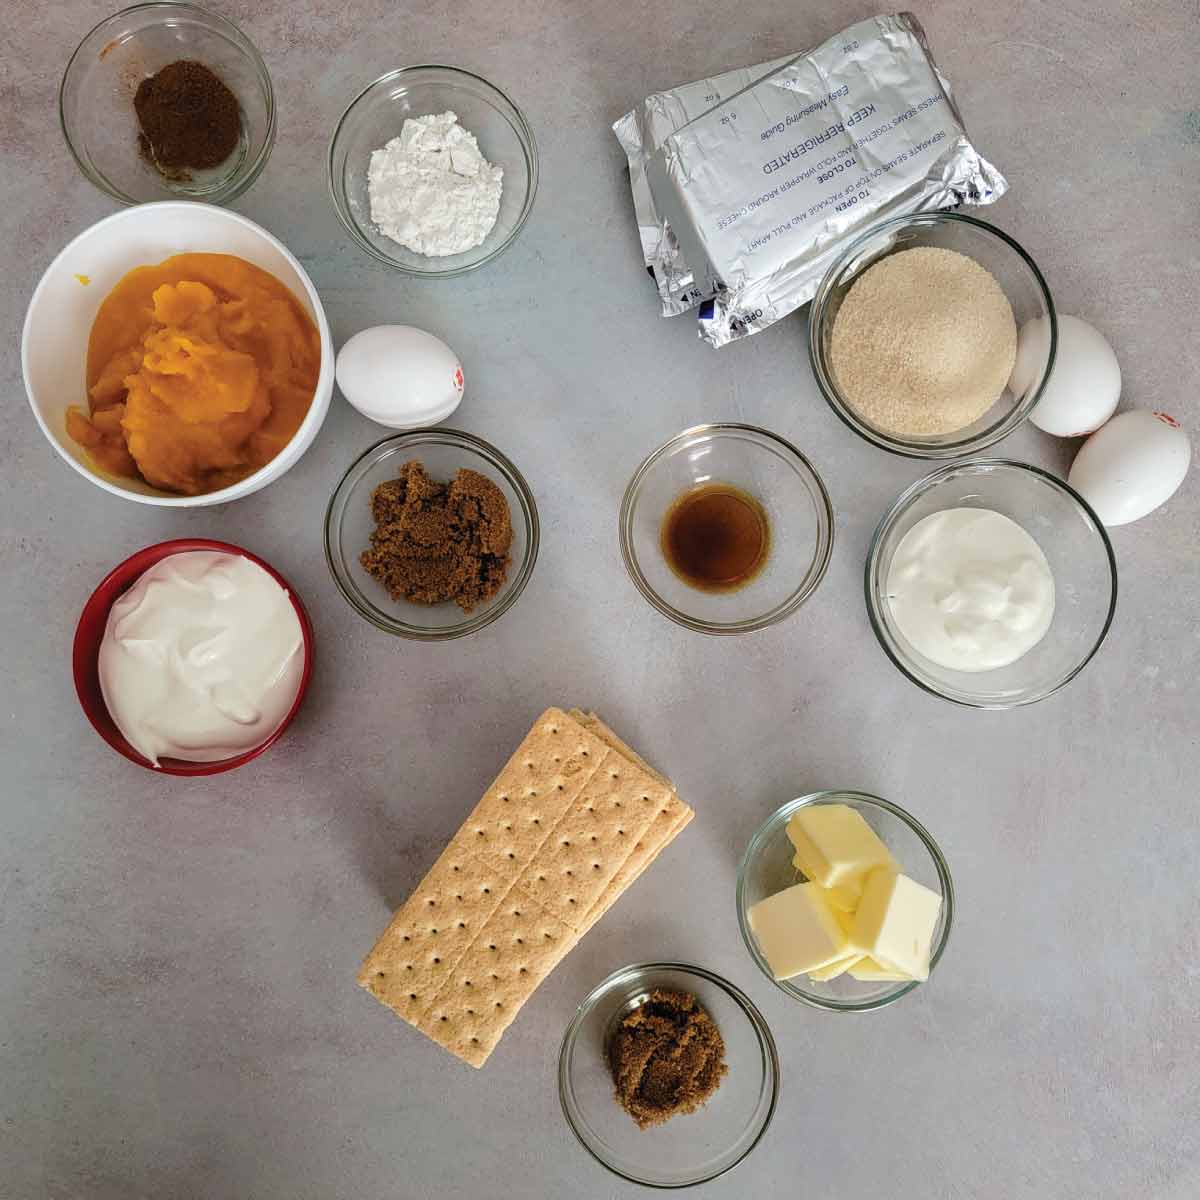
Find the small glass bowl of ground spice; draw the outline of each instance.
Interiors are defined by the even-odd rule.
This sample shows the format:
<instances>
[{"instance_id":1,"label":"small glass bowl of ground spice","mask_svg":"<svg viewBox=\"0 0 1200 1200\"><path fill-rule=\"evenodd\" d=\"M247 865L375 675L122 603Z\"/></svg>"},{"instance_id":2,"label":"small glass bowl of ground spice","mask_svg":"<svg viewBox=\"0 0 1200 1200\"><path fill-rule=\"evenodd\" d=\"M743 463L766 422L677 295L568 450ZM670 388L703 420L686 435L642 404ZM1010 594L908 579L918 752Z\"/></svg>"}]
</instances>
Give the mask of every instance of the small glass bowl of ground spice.
<instances>
[{"instance_id":1,"label":"small glass bowl of ground spice","mask_svg":"<svg viewBox=\"0 0 1200 1200\"><path fill-rule=\"evenodd\" d=\"M709 1181L740 1163L760 1141L774 1114L779 1088L779 1065L773 1037L757 1008L737 987L702 967L676 962L658 962L627 966L608 977L584 1000L564 1035L559 1062L559 1092L564 1115L583 1147L608 1169L634 1183L660 1187L683 1187Z\"/></svg>"},{"instance_id":2,"label":"small glass bowl of ground spice","mask_svg":"<svg viewBox=\"0 0 1200 1200\"><path fill-rule=\"evenodd\" d=\"M1029 255L1008 235L984 222L955 213L923 213L881 222L850 244L826 274L810 307L809 356L818 386L837 415L866 440L891 452L930 460L974 454L1004 438L1023 422L1039 399L1053 366L1058 333L1054 306L1044 278ZM1017 387L1012 380L1018 333L1035 318L1047 318L1051 336L1029 350L1037 361L1023 362Z\"/></svg>"},{"instance_id":3,"label":"small glass bowl of ground spice","mask_svg":"<svg viewBox=\"0 0 1200 1200\"><path fill-rule=\"evenodd\" d=\"M391 634L420 640L448 640L478 631L512 608L532 574L539 546L539 523L534 497L517 468L496 448L468 433L438 428L390 436L372 446L351 465L330 499L325 522L325 553L339 591L362 617Z\"/></svg>"},{"instance_id":4,"label":"small glass bowl of ground spice","mask_svg":"<svg viewBox=\"0 0 1200 1200\"><path fill-rule=\"evenodd\" d=\"M261 173L274 143L276 120L272 84L264 62L251 42L229 20L189 4L153 3L134 6L103 21L85 36L66 67L59 93L60 122L69 148L87 179L122 203L136 204L168 198L193 199L223 205L243 193Z\"/></svg>"}]
</instances>

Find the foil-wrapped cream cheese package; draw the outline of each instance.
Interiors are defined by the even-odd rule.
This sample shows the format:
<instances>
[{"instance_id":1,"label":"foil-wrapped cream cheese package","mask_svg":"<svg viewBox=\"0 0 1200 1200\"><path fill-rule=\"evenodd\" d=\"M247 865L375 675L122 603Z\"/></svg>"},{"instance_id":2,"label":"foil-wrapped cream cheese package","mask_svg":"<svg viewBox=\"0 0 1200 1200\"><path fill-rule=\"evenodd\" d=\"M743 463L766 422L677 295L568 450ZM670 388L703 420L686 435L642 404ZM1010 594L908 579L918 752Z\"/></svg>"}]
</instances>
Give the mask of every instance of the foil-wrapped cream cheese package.
<instances>
[{"instance_id":1,"label":"foil-wrapped cream cheese package","mask_svg":"<svg viewBox=\"0 0 1200 1200\"><path fill-rule=\"evenodd\" d=\"M636 205L641 174L644 178L638 222L667 313L699 305L700 335L716 346L761 330L807 303L848 238L883 218L966 203L989 204L1006 191L1006 180L971 145L947 85L931 60L920 23L909 13L861 21L809 53L763 67L764 75L693 115L706 98L737 82L738 71L707 82L650 98L638 113L617 122L619 138L640 124L640 153L629 158ZM650 228L662 228L650 247ZM759 67L740 73L753 78Z\"/></svg>"},{"instance_id":2,"label":"foil-wrapped cream cheese package","mask_svg":"<svg viewBox=\"0 0 1200 1200\"><path fill-rule=\"evenodd\" d=\"M736 94L767 74L791 62L791 55L758 66L736 69L647 97L640 107L620 118L612 127L628 158L631 191L645 262L658 287L664 316L674 316L694 309L707 295L698 288L671 229L659 212L646 178L645 163L670 135L726 98Z\"/></svg>"}]
</instances>

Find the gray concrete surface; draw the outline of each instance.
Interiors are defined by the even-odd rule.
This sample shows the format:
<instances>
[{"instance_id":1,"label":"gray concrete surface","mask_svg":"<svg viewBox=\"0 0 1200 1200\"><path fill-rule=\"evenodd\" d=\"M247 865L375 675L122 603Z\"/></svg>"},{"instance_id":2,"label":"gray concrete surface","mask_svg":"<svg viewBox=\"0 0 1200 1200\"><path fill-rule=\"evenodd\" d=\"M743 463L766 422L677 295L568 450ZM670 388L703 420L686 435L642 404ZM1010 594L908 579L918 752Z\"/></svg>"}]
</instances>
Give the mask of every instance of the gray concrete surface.
<instances>
[{"instance_id":1,"label":"gray concrete surface","mask_svg":"<svg viewBox=\"0 0 1200 1200\"><path fill-rule=\"evenodd\" d=\"M104 4L7 4L0 219L4 279L0 591L5 682L0 741L0 1193L5 1199L633 1197L577 1147L560 1117L554 1074L560 1033L585 991L617 965L661 955L696 960L734 979L760 1004L780 1044L785 1086L774 1126L751 1158L701 1197L1128 1197L1179 1200L1200 1194L1200 911L1197 906L1200 628L1200 470L1162 511L1113 535L1122 578L1118 618L1102 654L1066 692L1024 712L963 711L919 692L894 671L868 630L859 575L869 536L885 505L922 470L858 442L817 397L797 318L719 353L698 344L689 321L661 322L639 264L621 158L608 124L650 90L819 41L872 10L860 3L480 3L216 3L261 47L277 86L281 128L268 170L236 207L283 238L311 271L339 341L369 323L409 321L439 333L462 353L471 387L458 422L508 451L533 483L545 527L541 560L525 597L501 622L472 639L427 648L392 639L359 621L333 588L319 546L323 507L344 466L379 433L338 399L317 444L281 482L227 509L169 514L109 498L69 470L42 439L22 398L17 337L30 290L62 243L115 207L80 178L60 139L54 102L62 65ZM956 0L919 9L979 147L1009 175L1012 193L988 214L1039 260L1062 310L1086 316L1109 335L1123 363L1126 406L1169 407L1199 435L1200 99L1194 4L987 4ZM595 706L673 777L699 814L691 828L548 979L481 1074L457 1064L354 986L357 962L539 710L551 702ZM68 648L80 606L108 567L142 545L184 533L229 538L265 555L297 584L315 620L320 656L314 689L294 731L259 765L206 783L155 778L117 759L86 726L72 692ZM793 1006L755 971L738 938L733 903L734 866L753 827L781 800L831 785L874 790L914 810L942 843L958 885L960 912L946 959L930 986L883 1014L844 1019ZM615 512L626 480L643 455L682 426L721 417L760 423L798 442L823 473L837 510L837 545L825 585L798 616L757 636L712 641L673 627L637 597L618 559ZM543 157L539 203L516 247L476 276L436 284L407 281L355 250L334 217L323 176L326 140L347 99L385 68L441 60L476 69L512 92L535 126ZM1073 448L1024 429L1004 452L1064 471Z\"/></svg>"}]
</instances>

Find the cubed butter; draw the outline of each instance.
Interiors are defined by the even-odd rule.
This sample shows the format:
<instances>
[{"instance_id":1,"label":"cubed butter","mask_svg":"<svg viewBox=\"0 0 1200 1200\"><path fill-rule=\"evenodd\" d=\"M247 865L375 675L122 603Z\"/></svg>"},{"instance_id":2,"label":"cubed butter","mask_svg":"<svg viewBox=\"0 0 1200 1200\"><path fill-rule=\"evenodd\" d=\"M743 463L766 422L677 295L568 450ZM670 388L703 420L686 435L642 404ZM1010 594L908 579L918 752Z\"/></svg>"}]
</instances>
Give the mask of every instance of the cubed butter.
<instances>
[{"instance_id":1,"label":"cubed butter","mask_svg":"<svg viewBox=\"0 0 1200 1200\"><path fill-rule=\"evenodd\" d=\"M861 896L861 882L857 881L850 884L826 888L826 898L831 906L842 913L853 913ZM808 874L798 855L793 855L793 866L802 873Z\"/></svg>"},{"instance_id":2,"label":"cubed butter","mask_svg":"<svg viewBox=\"0 0 1200 1200\"><path fill-rule=\"evenodd\" d=\"M860 902L852 920L849 939L851 945L883 966L895 969L914 979L928 979L932 941L942 903L941 896L908 877L884 866L871 872L867 877Z\"/></svg>"},{"instance_id":3,"label":"cubed butter","mask_svg":"<svg viewBox=\"0 0 1200 1200\"><path fill-rule=\"evenodd\" d=\"M823 894L823 889L813 882L806 882L792 886L753 905L748 912L749 924L775 978L781 980L817 970L847 956L846 938Z\"/></svg>"},{"instance_id":4,"label":"cubed butter","mask_svg":"<svg viewBox=\"0 0 1200 1200\"><path fill-rule=\"evenodd\" d=\"M847 942L847 952L858 957L863 957L869 952L854 943L854 913L840 910L834 907L834 916ZM828 889L826 893L828 898Z\"/></svg>"},{"instance_id":5,"label":"cubed butter","mask_svg":"<svg viewBox=\"0 0 1200 1200\"><path fill-rule=\"evenodd\" d=\"M852 971L858 963L862 961L863 956L857 953L851 953L828 965L808 972L810 980L814 982L827 982L840 976L848 971Z\"/></svg>"},{"instance_id":6,"label":"cubed butter","mask_svg":"<svg viewBox=\"0 0 1200 1200\"><path fill-rule=\"evenodd\" d=\"M849 889L844 895L848 896L861 887L866 874L880 866L896 866L887 848L859 812L845 804L814 804L802 807L788 820L787 833L795 849L794 864L809 878L825 888Z\"/></svg>"},{"instance_id":7,"label":"cubed butter","mask_svg":"<svg viewBox=\"0 0 1200 1200\"><path fill-rule=\"evenodd\" d=\"M911 977L899 970L882 964L868 956L861 956L846 969L853 979L865 982L886 981L908 981Z\"/></svg>"}]
</instances>

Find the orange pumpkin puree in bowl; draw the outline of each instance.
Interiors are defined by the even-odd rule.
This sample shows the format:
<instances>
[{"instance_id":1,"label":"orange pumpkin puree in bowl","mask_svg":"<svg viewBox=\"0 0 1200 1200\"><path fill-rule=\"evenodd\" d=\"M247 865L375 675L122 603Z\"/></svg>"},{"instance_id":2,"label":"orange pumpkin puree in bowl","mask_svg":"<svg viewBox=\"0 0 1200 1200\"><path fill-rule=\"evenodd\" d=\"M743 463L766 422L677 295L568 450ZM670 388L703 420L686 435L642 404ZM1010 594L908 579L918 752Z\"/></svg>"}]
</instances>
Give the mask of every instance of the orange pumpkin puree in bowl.
<instances>
[{"instance_id":1,"label":"orange pumpkin puree in bowl","mask_svg":"<svg viewBox=\"0 0 1200 1200\"><path fill-rule=\"evenodd\" d=\"M155 488L187 495L205 494L232 485L268 464L292 439L309 411L319 374L321 351L317 327L289 289L269 273L236 256L188 252L128 272L103 301L92 327L87 355L88 412L73 406L67 413L67 431L102 470L118 476L140 478Z\"/></svg>"}]
</instances>

